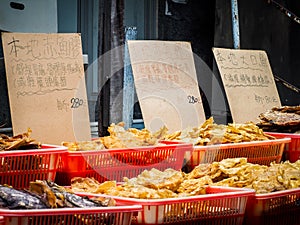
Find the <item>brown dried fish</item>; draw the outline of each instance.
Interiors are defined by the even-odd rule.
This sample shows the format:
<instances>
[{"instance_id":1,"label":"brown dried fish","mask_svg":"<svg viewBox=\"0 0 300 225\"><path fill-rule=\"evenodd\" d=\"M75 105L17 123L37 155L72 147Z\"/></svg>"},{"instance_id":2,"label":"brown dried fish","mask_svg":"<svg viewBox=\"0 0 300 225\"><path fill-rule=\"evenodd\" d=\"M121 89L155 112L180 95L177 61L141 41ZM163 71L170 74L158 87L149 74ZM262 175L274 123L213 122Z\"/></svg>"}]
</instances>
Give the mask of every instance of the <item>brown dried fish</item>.
<instances>
[{"instance_id":1,"label":"brown dried fish","mask_svg":"<svg viewBox=\"0 0 300 225\"><path fill-rule=\"evenodd\" d=\"M36 149L41 148L41 143L36 141L30 137L32 131L29 127L26 133L16 135L12 137L7 136L9 135L1 134L0 137L0 151L19 150L32 149Z\"/></svg>"}]
</instances>

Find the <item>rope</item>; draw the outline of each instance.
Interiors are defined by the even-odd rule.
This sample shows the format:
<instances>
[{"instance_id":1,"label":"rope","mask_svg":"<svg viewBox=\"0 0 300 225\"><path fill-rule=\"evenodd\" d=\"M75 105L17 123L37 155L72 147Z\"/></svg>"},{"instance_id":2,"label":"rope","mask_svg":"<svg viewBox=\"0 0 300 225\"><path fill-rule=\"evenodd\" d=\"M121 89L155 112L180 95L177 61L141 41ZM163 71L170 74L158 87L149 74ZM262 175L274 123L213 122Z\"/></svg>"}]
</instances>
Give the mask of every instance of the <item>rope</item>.
<instances>
[{"instance_id":1,"label":"rope","mask_svg":"<svg viewBox=\"0 0 300 225\"><path fill-rule=\"evenodd\" d=\"M274 0L268 0L268 3L273 3L276 7L277 8L281 11L287 16L297 23L300 24L300 18L293 13L289 10L284 7L280 4Z\"/></svg>"}]
</instances>

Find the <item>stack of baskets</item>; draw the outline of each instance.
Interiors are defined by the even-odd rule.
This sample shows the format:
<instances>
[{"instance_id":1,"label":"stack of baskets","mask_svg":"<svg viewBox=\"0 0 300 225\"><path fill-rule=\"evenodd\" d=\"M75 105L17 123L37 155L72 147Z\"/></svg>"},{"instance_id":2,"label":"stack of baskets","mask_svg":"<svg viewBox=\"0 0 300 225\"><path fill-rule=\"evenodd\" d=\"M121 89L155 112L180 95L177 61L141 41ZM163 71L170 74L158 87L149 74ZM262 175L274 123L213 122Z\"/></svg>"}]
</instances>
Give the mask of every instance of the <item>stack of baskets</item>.
<instances>
[{"instance_id":1,"label":"stack of baskets","mask_svg":"<svg viewBox=\"0 0 300 225\"><path fill-rule=\"evenodd\" d=\"M7 184L19 188L27 188L31 180L51 180L62 186L69 186L73 177L92 177L101 182L112 180L122 182L124 177L130 178L135 177L143 171L153 168L164 170L168 168L180 170L187 161L190 169L201 163L210 163L227 158L247 157L248 162L268 165L272 162L280 163L284 152L299 150L291 146L299 145L292 136L278 134L275 140L258 141L229 144L221 144L209 146L194 146L190 143L174 142L166 141L157 146L138 147L134 148L81 151L72 152L61 146L43 145L41 149L7 152L0 152L1 165L0 178L1 184ZM267 194L256 194L253 189L209 186L205 189L207 194L189 197L149 200L127 198L114 196L118 206L94 209L62 209L40 210L14 210L0 209L0 224L11 225L36 225L40 224L47 225L57 224L64 225L87 224L114 224L118 225L143 224L153 225L158 224L245 224L297 224L300 219L300 188Z\"/></svg>"}]
</instances>

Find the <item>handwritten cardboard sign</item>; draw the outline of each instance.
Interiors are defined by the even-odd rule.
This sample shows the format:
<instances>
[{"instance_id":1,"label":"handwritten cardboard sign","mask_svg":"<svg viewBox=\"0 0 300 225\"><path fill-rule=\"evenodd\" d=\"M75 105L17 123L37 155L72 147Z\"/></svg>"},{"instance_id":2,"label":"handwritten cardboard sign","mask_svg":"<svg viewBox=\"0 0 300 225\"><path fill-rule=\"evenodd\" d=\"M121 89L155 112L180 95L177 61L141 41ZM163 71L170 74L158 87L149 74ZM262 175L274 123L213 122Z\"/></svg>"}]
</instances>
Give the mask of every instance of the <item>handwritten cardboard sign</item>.
<instances>
[{"instance_id":1,"label":"handwritten cardboard sign","mask_svg":"<svg viewBox=\"0 0 300 225\"><path fill-rule=\"evenodd\" d=\"M171 131L181 130L185 128L198 126L205 121L205 116L199 89L193 57L190 43L186 42L158 41L141 41L133 40L128 42L128 46L133 73L134 81L138 98L143 116L145 127L151 131L156 131L164 125Z\"/></svg>"},{"instance_id":2,"label":"handwritten cardboard sign","mask_svg":"<svg viewBox=\"0 0 300 225\"><path fill-rule=\"evenodd\" d=\"M59 144L63 141L90 140L91 137L90 132L88 106L84 74L82 53L81 38L80 34L51 34L19 33L2 33L2 38L7 79L13 130L14 135L26 132L29 127L32 131L32 137L41 142L51 144Z\"/></svg>"},{"instance_id":3,"label":"handwritten cardboard sign","mask_svg":"<svg viewBox=\"0 0 300 225\"><path fill-rule=\"evenodd\" d=\"M235 49L213 48L214 56L223 82L229 105L233 121L237 123L243 123L249 121L257 122L259 114L276 106L281 106L281 104L274 79L267 55L263 50L245 50Z\"/></svg>"}]
</instances>

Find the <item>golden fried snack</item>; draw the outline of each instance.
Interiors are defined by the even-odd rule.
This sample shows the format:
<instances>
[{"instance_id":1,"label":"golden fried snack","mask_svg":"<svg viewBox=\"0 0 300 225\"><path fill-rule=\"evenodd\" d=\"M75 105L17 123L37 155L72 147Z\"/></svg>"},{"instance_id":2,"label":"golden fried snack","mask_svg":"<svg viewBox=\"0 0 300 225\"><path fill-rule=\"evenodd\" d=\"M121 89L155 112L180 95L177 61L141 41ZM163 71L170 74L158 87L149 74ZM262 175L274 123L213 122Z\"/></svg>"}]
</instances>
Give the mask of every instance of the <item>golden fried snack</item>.
<instances>
[{"instance_id":1,"label":"golden fried snack","mask_svg":"<svg viewBox=\"0 0 300 225\"><path fill-rule=\"evenodd\" d=\"M123 143L118 137L112 136L106 136L101 138L102 142L105 147L105 149L112 149L116 148L117 149L122 148L126 148L126 144ZM132 140L131 143L133 142ZM138 144L137 146L139 146Z\"/></svg>"},{"instance_id":2,"label":"golden fried snack","mask_svg":"<svg viewBox=\"0 0 300 225\"><path fill-rule=\"evenodd\" d=\"M93 178L73 178L71 182L71 189L75 192L85 192L125 197L144 199L154 199L171 198L178 197L178 193L176 191L180 184L183 180L183 173L172 169L167 169L164 171L159 171L155 169L151 169L150 171L146 170L144 171L137 177L129 179L124 177L125 182L121 184L117 185L116 181L107 181L100 183Z\"/></svg>"},{"instance_id":3,"label":"golden fried snack","mask_svg":"<svg viewBox=\"0 0 300 225\"><path fill-rule=\"evenodd\" d=\"M207 176L211 179L214 185L234 187L241 187L252 188L259 194L264 193L268 193L283 190L300 187L300 159L293 164L288 161L281 163L273 163L269 166L256 164L248 163L246 158L231 158L229 159L225 159L219 162L214 162L211 164L201 164L193 169L190 173L185 176L186 180L201 179Z\"/></svg>"},{"instance_id":4,"label":"golden fried snack","mask_svg":"<svg viewBox=\"0 0 300 225\"><path fill-rule=\"evenodd\" d=\"M71 151L95 150L108 149L116 149L131 148L143 146L153 146L160 145L159 141L160 141L162 136L166 134L168 130L166 127L162 127L161 129L156 132L152 134L149 130L145 129L140 130L135 128L130 128L126 130L124 127L124 121L117 124L113 123L108 127L108 131L110 135L102 137L100 137L97 139L89 141L66 142L62 142L62 145L67 147Z\"/></svg>"},{"instance_id":5,"label":"golden fried snack","mask_svg":"<svg viewBox=\"0 0 300 225\"><path fill-rule=\"evenodd\" d=\"M85 192L97 194L105 194L115 196L135 198L144 199L151 199L170 198L177 197L176 193L170 190L166 189L155 189L147 187L134 183L124 183L119 185L114 181L106 181L102 183L96 182L90 178L77 178L72 181L71 185L72 191L77 192Z\"/></svg>"},{"instance_id":6,"label":"golden fried snack","mask_svg":"<svg viewBox=\"0 0 300 225\"><path fill-rule=\"evenodd\" d=\"M129 179L125 177L124 183L117 185L116 181L108 181L100 183L92 178L73 178L71 184L72 190L78 192L85 192L106 194L116 196L145 199L153 199L172 198L205 194L206 185L223 186L244 188L250 188L255 190L257 194L267 193L294 188L300 188L300 159L293 164L288 161L280 163L271 163L270 166L248 163L246 158L229 158L218 162L214 162L210 164L201 164L194 168L190 173L186 174L180 171L177 171L170 168L163 171L155 169L145 170L137 176Z\"/></svg>"},{"instance_id":7,"label":"golden fried snack","mask_svg":"<svg viewBox=\"0 0 300 225\"><path fill-rule=\"evenodd\" d=\"M141 185L145 187L151 188L156 190L165 189L173 191L177 190L180 184L184 179L184 174L180 171L179 171L169 168L163 171L158 170L154 168L150 169L152 170L145 170L140 174L137 177L129 179L125 179L126 183L130 185Z\"/></svg>"},{"instance_id":8,"label":"golden fried snack","mask_svg":"<svg viewBox=\"0 0 300 225\"><path fill-rule=\"evenodd\" d=\"M216 162L214 162L210 164L200 164L193 169L192 171L185 176L187 180L188 179L195 179L200 178L207 175L211 177L211 179L213 179L217 178L221 175L221 171L219 168L219 164Z\"/></svg>"},{"instance_id":9,"label":"golden fried snack","mask_svg":"<svg viewBox=\"0 0 300 225\"><path fill-rule=\"evenodd\" d=\"M166 189L154 189L140 185L137 184L133 185L129 185L125 183L125 184L122 185L115 189L108 190L107 194L115 196L143 199L154 199L173 198L178 196L178 195L170 190Z\"/></svg>"},{"instance_id":10,"label":"golden fried snack","mask_svg":"<svg viewBox=\"0 0 300 225\"><path fill-rule=\"evenodd\" d=\"M177 191L179 194L179 196L192 196L206 194L206 188L204 188L208 185L210 185L213 183L212 179L208 176L204 176L198 179L187 179L182 182L177 190Z\"/></svg>"},{"instance_id":11,"label":"golden fried snack","mask_svg":"<svg viewBox=\"0 0 300 225\"><path fill-rule=\"evenodd\" d=\"M0 151L17 150L33 149L37 149L41 148L41 143L31 138L30 136L32 132L32 131L29 127L26 133L19 134L12 137L9 136L4 134L0 134Z\"/></svg>"},{"instance_id":12,"label":"golden fried snack","mask_svg":"<svg viewBox=\"0 0 300 225\"><path fill-rule=\"evenodd\" d=\"M158 144L158 139L153 135L152 135L150 131L146 129L141 129L141 130L134 128L130 128L127 130L125 130L123 121L122 122L117 124L112 123L108 129L109 134L111 135L106 138L110 137L114 139L115 140L111 142L118 141L122 143L120 144L126 147L149 146L156 145ZM112 147L106 141L104 144L106 148L110 148ZM159 134L154 134L157 135Z\"/></svg>"},{"instance_id":13,"label":"golden fried snack","mask_svg":"<svg viewBox=\"0 0 300 225\"><path fill-rule=\"evenodd\" d=\"M75 177L71 179L71 186L73 191L76 192L85 192L101 194L107 193L107 189L108 190L117 186L116 181L106 181L102 183L98 182L95 178L91 177L92 178L87 177L85 178L79 177Z\"/></svg>"},{"instance_id":14,"label":"golden fried snack","mask_svg":"<svg viewBox=\"0 0 300 225\"><path fill-rule=\"evenodd\" d=\"M218 144L233 143L247 142L252 141L257 141L270 140L275 139L274 137L264 133L262 129L261 129L253 123L249 122L242 124L229 123L228 125L219 124L215 124L213 118L209 117L201 126L192 128L187 128L181 131L177 131L171 134L165 135L164 138L166 140L173 140L182 141L186 142L191 143L196 146L201 146Z\"/></svg>"},{"instance_id":15,"label":"golden fried snack","mask_svg":"<svg viewBox=\"0 0 300 225\"><path fill-rule=\"evenodd\" d=\"M85 151L92 150L98 150L105 149L104 145L102 144L101 140L97 139L98 140L87 141L69 142L62 142L61 145L66 147L71 151L82 151L87 150Z\"/></svg>"}]
</instances>

